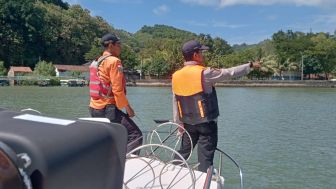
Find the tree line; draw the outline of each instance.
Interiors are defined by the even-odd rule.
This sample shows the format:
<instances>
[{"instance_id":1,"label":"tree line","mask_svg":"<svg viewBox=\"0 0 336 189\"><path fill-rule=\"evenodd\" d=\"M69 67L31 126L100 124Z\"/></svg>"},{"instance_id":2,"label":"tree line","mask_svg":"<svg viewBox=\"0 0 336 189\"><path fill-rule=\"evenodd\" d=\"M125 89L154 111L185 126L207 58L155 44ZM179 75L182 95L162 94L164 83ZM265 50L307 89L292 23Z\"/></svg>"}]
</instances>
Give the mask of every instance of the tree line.
<instances>
[{"instance_id":1,"label":"tree line","mask_svg":"<svg viewBox=\"0 0 336 189\"><path fill-rule=\"evenodd\" d=\"M4 75L10 66L25 66L41 68L40 63L78 65L86 63L98 57L102 52L100 37L107 32L114 32L121 38L123 49L121 56L124 66L127 70L138 70L147 75L157 78L167 78L176 70L182 66L183 60L181 52L181 47L184 42L191 39L196 39L211 48L206 54L207 65L219 68L235 66L251 60L259 60L263 61L262 69L251 72L249 77L270 78L275 75L281 76L286 71L301 72L303 67L303 73L308 77L314 74L323 74L325 79L336 72L336 35L327 33L306 33L289 31L277 31L271 38L254 45L229 45L224 39L206 34L197 34L164 25L144 26L134 34L115 28L107 23L102 17L90 15L90 11L78 5L70 5L60 0L27 0L23 1L9 0L0 0L0 74Z\"/></svg>"}]
</instances>

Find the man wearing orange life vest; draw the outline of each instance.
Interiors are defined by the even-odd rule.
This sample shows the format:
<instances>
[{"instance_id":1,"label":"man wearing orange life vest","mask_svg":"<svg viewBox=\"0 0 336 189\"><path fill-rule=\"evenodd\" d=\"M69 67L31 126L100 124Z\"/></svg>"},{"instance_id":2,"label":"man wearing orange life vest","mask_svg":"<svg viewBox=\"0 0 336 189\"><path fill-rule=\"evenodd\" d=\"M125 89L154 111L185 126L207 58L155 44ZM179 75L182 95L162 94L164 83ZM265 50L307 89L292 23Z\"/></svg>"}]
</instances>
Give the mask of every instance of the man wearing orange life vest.
<instances>
[{"instance_id":1,"label":"man wearing orange life vest","mask_svg":"<svg viewBox=\"0 0 336 189\"><path fill-rule=\"evenodd\" d=\"M192 147L186 134L182 134L182 143L179 152L186 159L190 153L190 149L195 147L198 142L198 160L200 164L198 168L199 171L206 172L209 166L213 164L214 153L217 146L218 137L217 118L219 115L219 111L216 92L214 85L216 83L232 77L238 77L248 74L252 68L259 68L260 64L257 62L251 62L239 66L226 69L216 69L204 66L204 56L201 52L209 49L207 46L201 45L198 41L192 40L185 43L182 48L182 53L185 60L183 68L175 72L172 77L173 103L173 111L174 121L184 127L191 137L193 146ZM178 159L177 155L175 158Z\"/></svg>"},{"instance_id":2,"label":"man wearing orange life vest","mask_svg":"<svg viewBox=\"0 0 336 189\"><path fill-rule=\"evenodd\" d=\"M136 124L129 118L134 116L135 114L126 97L126 82L121 61L119 57L121 53L121 44L119 38L115 34L109 33L102 37L101 42L104 48L104 51L101 57L97 60L98 64L92 63L90 67L90 97L91 95L89 110L92 117L106 117L112 122L119 123L125 126L128 132L128 142L127 151L134 149L142 144L142 133ZM127 115L121 110L126 109Z\"/></svg>"}]
</instances>

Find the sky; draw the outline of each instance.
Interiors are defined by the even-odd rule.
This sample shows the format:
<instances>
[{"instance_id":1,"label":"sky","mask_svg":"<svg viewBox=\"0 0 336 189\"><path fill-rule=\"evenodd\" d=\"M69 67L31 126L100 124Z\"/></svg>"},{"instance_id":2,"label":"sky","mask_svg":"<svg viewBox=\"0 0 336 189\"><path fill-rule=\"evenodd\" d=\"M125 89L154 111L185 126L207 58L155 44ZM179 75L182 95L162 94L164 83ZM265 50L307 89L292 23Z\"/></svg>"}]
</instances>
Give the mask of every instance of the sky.
<instances>
[{"instance_id":1,"label":"sky","mask_svg":"<svg viewBox=\"0 0 336 189\"><path fill-rule=\"evenodd\" d=\"M230 44L254 44L267 39L271 39L272 35L280 30L285 31L290 30L304 32L327 32L334 34L336 27L336 0L62 0L72 5L79 4L83 8L88 9L92 16L100 16L116 29L121 29L131 33L134 33L141 29L144 25L151 26L158 24L166 25L198 34L210 34L212 38L219 37L225 40Z\"/></svg>"}]
</instances>

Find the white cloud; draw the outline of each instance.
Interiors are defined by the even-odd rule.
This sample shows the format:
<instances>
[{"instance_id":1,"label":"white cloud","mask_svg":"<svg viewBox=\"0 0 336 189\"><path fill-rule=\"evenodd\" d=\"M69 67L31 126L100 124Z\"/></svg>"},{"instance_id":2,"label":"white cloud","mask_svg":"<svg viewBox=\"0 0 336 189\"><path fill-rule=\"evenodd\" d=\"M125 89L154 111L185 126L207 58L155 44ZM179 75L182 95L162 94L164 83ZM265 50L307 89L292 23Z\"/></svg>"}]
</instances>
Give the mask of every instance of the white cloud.
<instances>
[{"instance_id":1,"label":"white cloud","mask_svg":"<svg viewBox=\"0 0 336 189\"><path fill-rule=\"evenodd\" d=\"M333 33L336 29L335 24L336 26L336 14L334 13L332 14L311 15L303 18L292 23L288 23L286 24L280 25L278 29L280 29L284 31L288 30L306 32L306 33L311 32L315 33L316 32L326 32ZM274 34L277 31L273 31Z\"/></svg>"},{"instance_id":2,"label":"white cloud","mask_svg":"<svg viewBox=\"0 0 336 189\"><path fill-rule=\"evenodd\" d=\"M169 7L166 5L160 5L160 6L155 8L154 10L153 8L153 13L157 15L163 15L169 12Z\"/></svg>"},{"instance_id":3,"label":"white cloud","mask_svg":"<svg viewBox=\"0 0 336 189\"><path fill-rule=\"evenodd\" d=\"M101 1L109 3L143 3L143 1L141 0L101 0Z\"/></svg>"},{"instance_id":4,"label":"white cloud","mask_svg":"<svg viewBox=\"0 0 336 189\"><path fill-rule=\"evenodd\" d=\"M218 5L220 4L220 0L180 0L185 3L189 3L203 5Z\"/></svg>"},{"instance_id":5,"label":"white cloud","mask_svg":"<svg viewBox=\"0 0 336 189\"><path fill-rule=\"evenodd\" d=\"M317 28L318 28L319 31L330 32L334 32L336 28L335 29L336 21L336 14L330 14L328 15L319 15L315 17L311 23L311 26L313 30Z\"/></svg>"},{"instance_id":6,"label":"white cloud","mask_svg":"<svg viewBox=\"0 0 336 189\"><path fill-rule=\"evenodd\" d=\"M245 27L248 25L231 24L225 23L227 22L221 22L215 21L212 23L212 27L219 28L226 28L235 29Z\"/></svg>"},{"instance_id":7,"label":"white cloud","mask_svg":"<svg viewBox=\"0 0 336 189\"><path fill-rule=\"evenodd\" d=\"M80 4L80 1L78 0L66 0L64 1L70 4L70 5L79 4Z\"/></svg>"},{"instance_id":8,"label":"white cloud","mask_svg":"<svg viewBox=\"0 0 336 189\"><path fill-rule=\"evenodd\" d=\"M242 35L238 35L224 36L224 40L225 38L228 42L228 43L232 45L237 44L244 44L242 43L251 44L255 44L268 39L271 39L272 35L273 34L269 34L269 31L255 31L257 32L252 32L248 34Z\"/></svg>"},{"instance_id":9,"label":"white cloud","mask_svg":"<svg viewBox=\"0 0 336 189\"><path fill-rule=\"evenodd\" d=\"M187 24L192 26L203 27L208 27L208 24L203 22L193 21L195 20L189 20L191 21L186 21Z\"/></svg>"},{"instance_id":10,"label":"white cloud","mask_svg":"<svg viewBox=\"0 0 336 189\"><path fill-rule=\"evenodd\" d=\"M220 28L224 28L235 29L240 28L247 27L247 25L231 24L228 23L224 21L219 21L203 22L199 22L194 20L190 20L185 22L187 23L187 24L192 26L201 27L207 27Z\"/></svg>"},{"instance_id":11,"label":"white cloud","mask_svg":"<svg viewBox=\"0 0 336 189\"><path fill-rule=\"evenodd\" d=\"M97 3L101 3L118 4L139 4L144 3L143 0L96 0ZM62 0L70 4L71 5L77 4L81 4L84 0Z\"/></svg>"},{"instance_id":12,"label":"white cloud","mask_svg":"<svg viewBox=\"0 0 336 189\"><path fill-rule=\"evenodd\" d=\"M334 0L180 0L185 3L204 5L212 6L223 7L238 5L264 5L283 4L293 4L299 6L323 6L327 7L329 6L336 5L336 1Z\"/></svg>"},{"instance_id":13,"label":"white cloud","mask_svg":"<svg viewBox=\"0 0 336 189\"><path fill-rule=\"evenodd\" d=\"M314 23L323 23L327 25L333 26L333 28L336 24L336 14L333 14L329 15L319 15L315 18Z\"/></svg>"},{"instance_id":14,"label":"white cloud","mask_svg":"<svg viewBox=\"0 0 336 189\"><path fill-rule=\"evenodd\" d=\"M278 19L278 16L276 15L270 15L266 16L266 19L270 21L274 21Z\"/></svg>"}]
</instances>

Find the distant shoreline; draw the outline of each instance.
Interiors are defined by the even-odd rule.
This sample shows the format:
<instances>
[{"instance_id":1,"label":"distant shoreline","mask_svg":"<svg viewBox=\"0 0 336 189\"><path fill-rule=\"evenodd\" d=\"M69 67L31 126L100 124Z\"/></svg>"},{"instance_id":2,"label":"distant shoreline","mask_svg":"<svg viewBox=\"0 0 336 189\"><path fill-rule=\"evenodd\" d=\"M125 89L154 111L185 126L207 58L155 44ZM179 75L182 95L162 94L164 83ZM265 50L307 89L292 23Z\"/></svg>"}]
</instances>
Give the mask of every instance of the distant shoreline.
<instances>
[{"instance_id":1,"label":"distant shoreline","mask_svg":"<svg viewBox=\"0 0 336 189\"><path fill-rule=\"evenodd\" d=\"M295 87L302 88L306 87L329 88L336 88L336 81L320 80L303 80L305 81L297 80L281 80L283 81L275 80L229 80L218 83L216 83L216 87ZM140 86L153 87L170 87L171 85L171 81L169 80L136 80L128 83L128 86L137 86L142 87Z\"/></svg>"}]
</instances>

